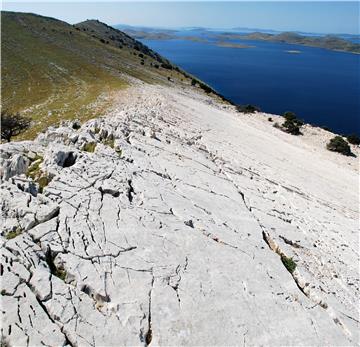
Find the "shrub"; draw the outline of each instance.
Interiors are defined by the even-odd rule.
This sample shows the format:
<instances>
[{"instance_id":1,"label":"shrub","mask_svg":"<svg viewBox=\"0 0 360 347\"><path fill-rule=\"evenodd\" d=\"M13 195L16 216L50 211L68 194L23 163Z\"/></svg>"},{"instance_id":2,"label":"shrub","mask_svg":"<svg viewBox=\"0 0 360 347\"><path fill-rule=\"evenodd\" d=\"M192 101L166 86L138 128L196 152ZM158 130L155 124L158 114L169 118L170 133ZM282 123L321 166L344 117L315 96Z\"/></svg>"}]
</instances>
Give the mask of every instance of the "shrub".
<instances>
[{"instance_id":1,"label":"shrub","mask_svg":"<svg viewBox=\"0 0 360 347\"><path fill-rule=\"evenodd\" d=\"M161 66L162 68L172 70L173 68L171 64L167 63L162 63Z\"/></svg>"},{"instance_id":2,"label":"shrub","mask_svg":"<svg viewBox=\"0 0 360 347\"><path fill-rule=\"evenodd\" d=\"M285 117L285 121L282 125L282 130L283 130L288 133L294 135L301 135L300 128L304 123L302 120L298 119L295 113L291 112L288 111L283 114L284 119Z\"/></svg>"},{"instance_id":3,"label":"shrub","mask_svg":"<svg viewBox=\"0 0 360 347\"><path fill-rule=\"evenodd\" d=\"M296 124L293 120L289 120L287 119L283 124L282 126L285 131L286 132L291 134L292 135L299 135L301 134L299 125Z\"/></svg>"},{"instance_id":4,"label":"shrub","mask_svg":"<svg viewBox=\"0 0 360 347\"><path fill-rule=\"evenodd\" d=\"M288 111L284 113L283 116L286 120L290 120L291 121L296 119L296 117L295 113Z\"/></svg>"},{"instance_id":5,"label":"shrub","mask_svg":"<svg viewBox=\"0 0 360 347\"><path fill-rule=\"evenodd\" d=\"M347 139L350 144L359 145L360 145L360 138L359 136L355 134L352 134L347 136Z\"/></svg>"},{"instance_id":6,"label":"shrub","mask_svg":"<svg viewBox=\"0 0 360 347\"><path fill-rule=\"evenodd\" d=\"M273 120L272 117L269 117L268 120L270 122L274 121Z\"/></svg>"},{"instance_id":7,"label":"shrub","mask_svg":"<svg viewBox=\"0 0 360 347\"><path fill-rule=\"evenodd\" d=\"M335 136L335 137L330 140L330 141L327 145L327 149L331 151L337 152L348 156L352 155L352 153L349 144L340 136Z\"/></svg>"},{"instance_id":8,"label":"shrub","mask_svg":"<svg viewBox=\"0 0 360 347\"><path fill-rule=\"evenodd\" d=\"M72 126L73 129L76 130L77 130L81 128L81 123L77 120L75 121L74 122Z\"/></svg>"},{"instance_id":9,"label":"shrub","mask_svg":"<svg viewBox=\"0 0 360 347\"><path fill-rule=\"evenodd\" d=\"M212 90L210 87L205 84L201 83L200 86L208 95Z\"/></svg>"},{"instance_id":10,"label":"shrub","mask_svg":"<svg viewBox=\"0 0 360 347\"><path fill-rule=\"evenodd\" d=\"M10 143L12 137L18 135L26 130L30 127L31 121L30 119L23 117L18 114L12 114L6 111L1 111L1 140L5 140Z\"/></svg>"},{"instance_id":11,"label":"shrub","mask_svg":"<svg viewBox=\"0 0 360 347\"><path fill-rule=\"evenodd\" d=\"M304 122L302 120L298 119L295 113L287 111L287 112L284 113L283 116L284 117L286 121L290 121L294 123L295 125L300 126L304 125Z\"/></svg>"},{"instance_id":12,"label":"shrub","mask_svg":"<svg viewBox=\"0 0 360 347\"><path fill-rule=\"evenodd\" d=\"M94 152L97 144L94 142L90 142L86 143L83 147L82 150L87 152L92 153Z\"/></svg>"},{"instance_id":13,"label":"shrub","mask_svg":"<svg viewBox=\"0 0 360 347\"><path fill-rule=\"evenodd\" d=\"M192 86L196 86L197 82L195 79L192 79L191 84Z\"/></svg>"},{"instance_id":14,"label":"shrub","mask_svg":"<svg viewBox=\"0 0 360 347\"><path fill-rule=\"evenodd\" d=\"M245 113L247 114L250 113L260 112L260 108L254 105L248 104L246 105L237 105L236 108L238 112Z\"/></svg>"},{"instance_id":15,"label":"shrub","mask_svg":"<svg viewBox=\"0 0 360 347\"><path fill-rule=\"evenodd\" d=\"M286 269L292 274L295 270L297 265L296 264L292 258L288 257L284 256L286 255L281 255L281 260Z\"/></svg>"}]
</instances>

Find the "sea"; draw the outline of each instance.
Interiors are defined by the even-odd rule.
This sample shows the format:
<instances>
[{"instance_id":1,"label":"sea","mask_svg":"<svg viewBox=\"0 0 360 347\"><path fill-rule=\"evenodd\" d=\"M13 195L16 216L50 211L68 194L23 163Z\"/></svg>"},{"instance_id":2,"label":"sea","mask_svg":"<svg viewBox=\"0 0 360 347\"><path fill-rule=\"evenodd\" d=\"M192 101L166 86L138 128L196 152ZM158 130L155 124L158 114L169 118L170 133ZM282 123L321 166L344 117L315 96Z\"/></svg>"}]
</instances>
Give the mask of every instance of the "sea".
<instances>
[{"instance_id":1,"label":"sea","mask_svg":"<svg viewBox=\"0 0 360 347\"><path fill-rule=\"evenodd\" d=\"M218 46L213 42L196 42L179 37L178 39L162 40L140 40L145 44L188 72L194 75L237 104L252 104L258 106L264 112L276 114L282 114L287 111L295 112L298 117L308 123L318 126L325 127L336 133L344 135L355 133L360 135L360 55L346 52L333 51L325 49L292 44L245 40L232 40L227 42L252 46L248 48L231 48Z\"/></svg>"}]
</instances>

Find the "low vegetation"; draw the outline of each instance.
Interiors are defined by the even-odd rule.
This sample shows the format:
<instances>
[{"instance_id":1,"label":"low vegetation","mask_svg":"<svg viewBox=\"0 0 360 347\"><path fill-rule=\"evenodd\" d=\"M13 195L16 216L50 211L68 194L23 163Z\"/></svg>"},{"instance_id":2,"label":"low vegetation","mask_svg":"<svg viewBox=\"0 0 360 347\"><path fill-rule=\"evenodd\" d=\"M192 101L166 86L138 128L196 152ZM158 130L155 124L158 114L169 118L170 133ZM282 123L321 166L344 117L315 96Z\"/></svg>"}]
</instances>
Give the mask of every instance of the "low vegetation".
<instances>
[{"instance_id":1,"label":"low vegetation","mask_svg":"<svg viewBox=\"0 0 360 347\"><path fill-rule=\"evenodd\" d=\"M300 132L301 127L304 123L302 120L298 119L295 113L291 112L286 112L282 115L285 119L285 120L281 127L282 130L292 135L301 135L301 130Z\"/></svg>"},{"instance_id":2,"label":"low vegetation","mask_svg":"<svg viewBox=\"0 0 360 347\"><path fill-rule=\"evenodd\" d=\"M351 134L346 137L349 143L355 145L360 145L360 138L359 136L355 134Z\"/></svg>"},{"instance_id":3,"label":"low vegetation","mask_svg":"<svg viewBox=\"0 0 360 347\"><path fill-rule=\"evenodd\" d=\"M246 105L237 105L236 108L238 112L248 114L258 112L260 112L260 108L254 105L248 104Z\"/></svg>"},{"instance_id":4,"label":"low vegetation","mask_svg":"<svg viewBox=\"0 0 360 347\"><path fill-rule=\"evenodd\" d=\"M6 140L4 141L10 142L13 137L17 136L25 131L30 127L31 121L29 118L22 117L19 113L12 114L7 111L1 111L1 140Z\"/></svg>"},{"instance_id":5,"label":"low vegetation","mask_svg":"<svg viewBox=\"0 0 360 347\"><path fill-rule=\"evenodd\" d=\"M112 148L114 148L115 139L114 138L110 136L110 137L107 138L102 141L103 144Z\"/></svg>"},{"instance_id":6,"label":"low vegetation","mask_svg":"<svg viewBox=\"0 0 360 347\"><path fill-rule=\"evenodd\" d=\"M349 145L346 140L345 140L340 136L335 136L335 137L331 139L327 145L327 149L331 151L340 153L344 155L349 156L353 155L353 154Z\"/></svg>"},{"instance_id":7,"label":"low vegetation","mask_svg":"<svg viewBox=\"0 0 360 347\"><path fill-rule=\"evenodd\" d=\"M281 260L286 269L292 274L295 270L297 265L296 265L295 261L291 258L284 255L281 255Z\"/></svg>"},{"instance_id":8,"label":"low vegetation","mask_svg":"<svg viewBox=\"0 0 360 347\"><path fill-rule=\"evenodd\" d=\"M88 142L87 144L86 142L82 148L83 151L91 153L94 153L97 145L96 142Z\"/></svg>"},{"instance_id":9,"label":"low vegetation","mask_svg":"<svg viewBox=\"0 0 360 347\"><path fill-rule=\"evenodd\" d=\"M9 232L5 234L5 238L8 240L12 239L18 236L23 232L22 228L18 227L14 230L10 231Z\"/></svg>"},{"instance_id":10,"label":"low vegetation","mask_svg":"<svg viewBox=\"0 0 360 347\"><path fill-rule=\"evenodd\" d=\"M50 183L52 179L48 174L43 172L40 167L40 166L43 161L43 157L42 157L38 155L32 160L32 162L27 171L26 175L35 181L38 185L38 191L39 193L43 193L44 188Z\"/></svg>"},{"instance_id":11,"label":"low vegetation","mask_svg":"<svg viewBox=\"0 0 360 347\"><path fill-rule=\"evenodd\" d=\"M191 77L149 48L124 33L98 21L90 20L74 26L55 19L32 14L9 12L5 11L1 13L2 24L2 38L1 42L2 60L1 94L3 108L14 114L20 112L22 116L32 120L32 126L18 135L16 140L33 139L40 132L49 126L64 120L78 119L83 122L101 115L111 104L117 92L127 87L128 83L123 76L128 75L149 83L169 84L168 75L173 82L186 78L191 82Z\"/></svg>"}]
</instances>

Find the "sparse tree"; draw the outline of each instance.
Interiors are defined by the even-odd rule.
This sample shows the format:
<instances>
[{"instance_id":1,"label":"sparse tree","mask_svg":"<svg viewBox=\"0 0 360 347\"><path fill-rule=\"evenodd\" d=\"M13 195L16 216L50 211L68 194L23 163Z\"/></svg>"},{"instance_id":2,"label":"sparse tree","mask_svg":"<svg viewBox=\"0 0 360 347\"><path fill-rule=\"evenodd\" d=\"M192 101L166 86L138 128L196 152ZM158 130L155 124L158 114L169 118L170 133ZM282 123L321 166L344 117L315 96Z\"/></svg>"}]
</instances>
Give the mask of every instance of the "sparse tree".
<instances>
[{"instance_id":1,"label":"sparse tree","mask_svg":"<svg viewBox=\"0 0 360 347\"><path fill-rule=\"evenodd\" d=\"M23 132L27 129L29 128L31 121L30 119L20 116L17 112L17 114L12 114L6 111L1 111L1 140L6 140L4 141L10 142L12 137L18 135Z\"/></svg>"}]
</instances>

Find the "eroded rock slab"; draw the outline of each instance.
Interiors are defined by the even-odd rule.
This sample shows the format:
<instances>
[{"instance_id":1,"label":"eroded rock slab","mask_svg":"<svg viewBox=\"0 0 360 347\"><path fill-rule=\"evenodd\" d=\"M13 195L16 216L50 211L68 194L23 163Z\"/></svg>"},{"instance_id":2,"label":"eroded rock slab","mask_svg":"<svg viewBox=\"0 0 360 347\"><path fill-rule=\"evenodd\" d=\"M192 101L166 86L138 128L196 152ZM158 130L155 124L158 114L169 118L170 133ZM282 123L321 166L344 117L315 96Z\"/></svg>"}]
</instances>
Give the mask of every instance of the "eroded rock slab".
<instances>
[{"instance_id":1,"label":"eroded rock slab","mask_svg":"<svg viewBox=\"0 0 360 347\"><path fill-rule=\"evenodd\" d=\"M359 297L357 211L356 169L316 146L279 132L260 120L243 116L203 96L157 87L144 86L128 92L126 103L119 99L119 106L107 117L87 122L79 128L65 122L60 128L50 128L34 141L35 155L28 152L29 143L2 144L3 159L1 263L3 339L10 345L88 346L150 345L202 346L215 345L354 345L358 344L359 314L357 306ZM19 180L34 180L26 175L34 160L38 160L39 177L50 177L45 187L35 193L19 185ZM297 266L292 273L285 267L281 257L293 258Z\"/></svg>"}]
</instances>

